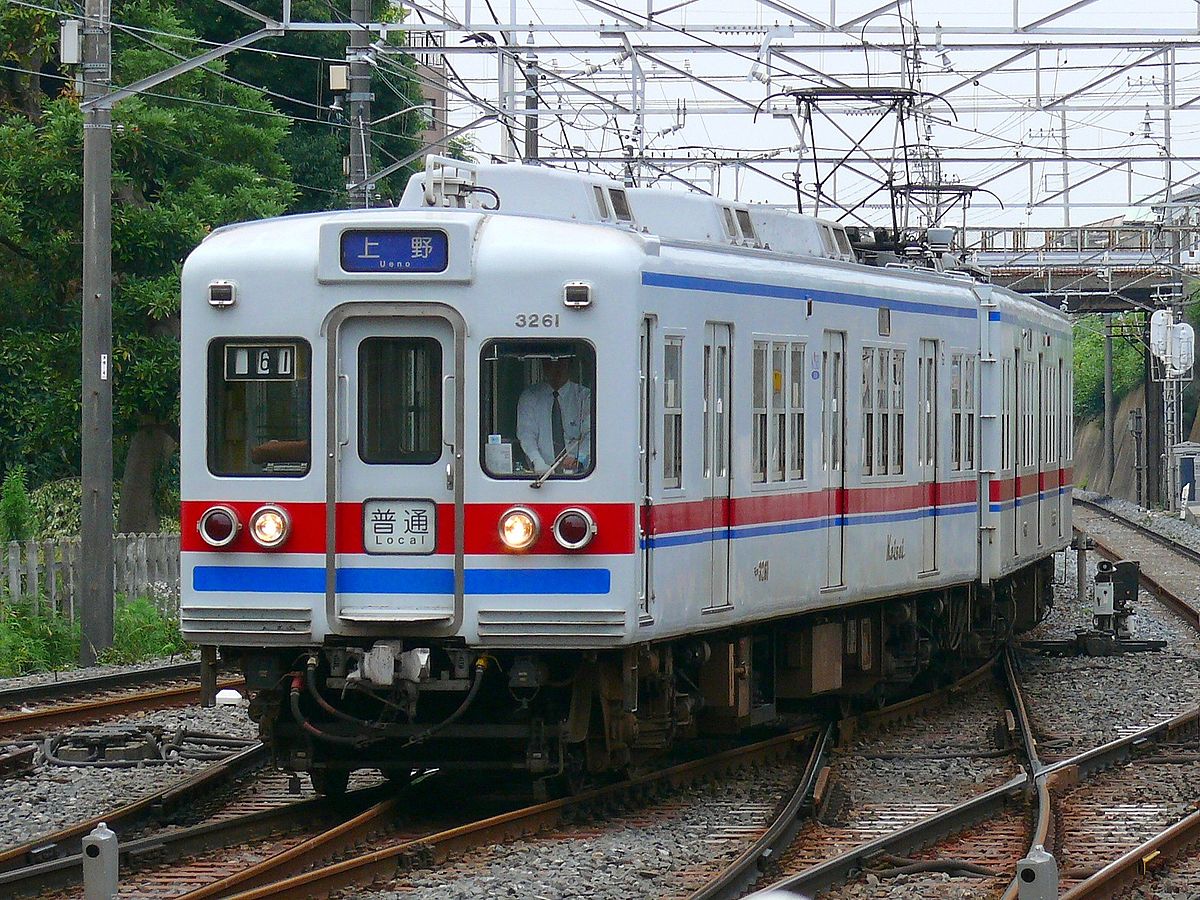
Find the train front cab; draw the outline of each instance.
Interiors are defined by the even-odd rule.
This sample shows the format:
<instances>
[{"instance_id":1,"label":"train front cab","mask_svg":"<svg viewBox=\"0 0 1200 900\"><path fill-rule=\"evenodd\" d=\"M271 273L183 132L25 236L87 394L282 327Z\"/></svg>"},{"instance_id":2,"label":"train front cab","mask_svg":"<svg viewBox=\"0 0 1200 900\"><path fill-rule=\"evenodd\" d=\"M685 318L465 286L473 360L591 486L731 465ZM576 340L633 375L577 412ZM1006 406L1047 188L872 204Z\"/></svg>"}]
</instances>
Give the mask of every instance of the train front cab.
<instances>
[{"instance_id":1,"label":"train front cab","mask_svg":"<svg viewBox=\"0 0 1200 900\"><path fill-rule=\"evenodd\" d=\"M185 280L185 301L192 304L184 366L208 368L207 385L185 384L185 408L210 423L191 445L208 452L187 454L183 623L190 639L218 645L245 669L264 734L286 766L323 772L426 756L442 764L554 770L562 762L536 734L554 735L570 707L581 651L596 649L617 660L638 626L634 580L636 459L618 449L633 442L637 427L628 400L637 378L628 343L614 339L626 313L617 298L633 293L639 239L612 229L595 229L596 257L616 256L620 265L585 267L576 247L543 264L535 280L525 270L518 243L551 244L557 222L526 221L519 234L495 224L488 240L477 240L478 216L383 213L379 232L445 231L446 271L420 275L347 272L344 242L376 239L359 217L275 226L321 247L316 285L298 264L249 275L250 260L199 252ZM278 508L289 533L274 547L260 546L242 526L225 546L212 546L195 531L209 508L227 507L244 527L263 504ZM454 712L483 668L487 678L468 715L436 736L413 741ZM210 283L240 282L239 305L220 311L204 302ZM263 303L271 286L292 289L298 301L291 316ZM315 685L299 684L300 716L289 711L289 672ZM393 697L392 672L405 672L420 689ZM383 730L363 724L378 719L382 700L391 698ZM321 707L316 692L339 707L348 720ZM280 352L302 360L280 367ZM387 743L361 739L387 732ZM587 716L574 733L586 738Z\"/></svg>"}]
</instances>

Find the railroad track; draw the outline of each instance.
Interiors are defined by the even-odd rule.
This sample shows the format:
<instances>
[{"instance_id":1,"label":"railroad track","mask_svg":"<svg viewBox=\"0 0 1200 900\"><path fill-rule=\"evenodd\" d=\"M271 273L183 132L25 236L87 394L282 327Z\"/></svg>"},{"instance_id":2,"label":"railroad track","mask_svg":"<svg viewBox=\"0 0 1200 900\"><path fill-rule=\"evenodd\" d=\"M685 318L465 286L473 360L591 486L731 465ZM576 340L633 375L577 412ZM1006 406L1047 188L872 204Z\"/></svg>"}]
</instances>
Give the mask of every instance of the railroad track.
<instances>
[{"instance_id":1,"label":"railroad track","mask_svg":"<svg viewBox=\"0 0 1200 900\"><path fill-rule=\"evenodd\" d=\"M814 896L873 871L886 877L930 871L972 872L958 863L969 862L978 876L1003 872L1004 876L974 883L981 894L1014 899L1018 893L1016 864L1034 845L1049 847L1060 863L1063 898L1111 897L1170 853L1200 842L1200 813L1192 811L1186 773L1172 777L1169 766L1200 761L1200 710L1194 710L1134 731L1104 745L1049 762L1045 761L1011 655L1005 655L1006 687L1012 696L1015 731L1020 734L1024 760L1022 773L1000 786L777 880L769 887ZM1195 630L1200 622L1194 598L1200 579L1200 552L1182 548L1135 522L1120 522L1141 536L1146 544L1130 551L1126 542L1098 536L1084 521L1099 553L1111 559L1134 557L1147 560L1146 545L1161 554L1142 570L1143 584ZM741 896L736 889L715 886L694 896L708 900ZM1186 560L1186 566L1161 559Z\"/></svg>"},{"instance_id":2,"label":"railroad track","mask_svg":"<svg viewBox=\"0 0 1200 900\"><path fill-rule=\"evenodd\" d=\"M1200 605L1197 601L1197 585L1200 581L1200 551L1173 541L1141 523L1109 510L1094 501L1074 498L1074 523L1076 531L1084 532L1090 537L1097 552L1108 559L1135 558L1142 562L1141 584L1194 629L1200 630Z\"/></svg>"},{"instance_id":3,"label":"railroad track","mask_svg":"<svg viewBox=\"0 0 1200 900\"><path fill-rule=\"evenodd\" d=\"M826 763L835 728L831 722L719 753L562 800L500 811L480 820L476 796L448 821L445 789L435 781L428 786L430 802L420 801L420 783L399 794L357 792L347 806L296 801L163 832L164 816L151 814L164 800L151 798L123 817L103 817L122 835L123 889L138 897L236 898L322 896L446 862L471 850L535 835L553 835L567 823L589 818L606 821L616 809L633 809L629 815L669 815L670 796L691 785L756 766L758 783L782 766L797 774L774 816L767 809L747 816L757 824L731 828L726 842L741 848L732 865L690 873L690 883L710 883L697 897L735 896L755 881L806 820L828 774ZM26 896L74 884L79 872L78 840L95 823L89 822L58 836L0 855L0 895ZM926 709L953 705L964 692L989 676L987 666L955 685L841 723L847 733L864 733L913 718ZM152 830L140 838L127 839L136 828ZM256 751L240 755L252 769ZM195 784L187 795L194 799L205 792ZM424 808L430 812L413 818L413 810Z\"/></svg>"},{"instance_id":4,"label":"railroad track","mask_svg":"<svg viewBox=\"0 0 1200 900\"><path fill-rule=\"evenodd\" d=\"M204 822L172 834L154 832L134 841L123 840L123 887L139 897L236 898L326 896L337 891L395 877L399 873L442 863L469 850L561 829L568 820L609 815L614 808L663 808L660 795L749 766L791 764L798 775L783 803L760 825L729 836L728 841L745 845L728 866L689 874L693 884L698 876L706 885L691 896L699 900L739 896L768 871L810 816L815 801L828 786L828 758L834 733L832 725L811 728L666 769L571 798L506 811L474 822L464 809L460 821L438 825L432 815L414 821L399 814L415 808L412 793L381 797L351 817L347 807L333 828L298 834L297 817L315 824L338 810L281 806L226 823ZM839 723L846 735L871 733L886 726L911 720L928 710L958 705L964 695L990 676L987 665L953 686ZM79 875L78 859L70 854L51 863L36 863L48 850L39 846L25 847L23 856L36 864L0 875L0 894L21 896L68 884ZM998 796L1001 803L1010 803L1022 786L1009 781ZM912 846L902 841L887 845L896 854L910 852ZM43 843L65 854L66 838ZM88 830L87 822L74 830L75 840ZM21 850L7 854L8 861L22 856ZM118 832L129 833L130 827L117 825Z\"/></svg>"},{"instance_id":5,"label":"railroad track","mask_svg":"<svg viewBox=\"0 0 1200 900\"><path fill-rule=\"evenodd\" d=\"M199 663L182 663L142 670L89 677L71 681L61 681L0 690L0 740L37 736L65 726L97 722L137 712L191 705L199 702L201 693L198 681ZM239 678L225 678L218 681L218 687L238 688L244 682Z\"/></svg>"},{"instance_id":6,"label":"railroad track","mask_svg":"<svg viewBox=\"0 0 1200 900\"><path fill-rule=\"evenodd\" d=\"M432 829L399 814L414 807L410 794L384 799L336 827L300 841L290 842L260 861L180 894L169 887L205 878L206 859L200 858L141 875L135 873L128 882L138 897L237 898L327 896L335 892L393 878L406 871L438 865L474 849L538 835L554 835L569 822L612 815L615 809L647 809L647 813L661 814L673 804L658 798L699 782L750 767L793 766L797 778L768 825L730 829L729 841L745 845L732 865L696 876L711 883L711 890L742 890L757 879L759 866L789 841L809 812L826 773L825 760L833 741L834 725L812 727L647 774L569 798L509 810L479 820L466 817L449 828ZM957 685L853 719L853 729L860 731L911 718L924 707L952 704L960 692L988 676L987 666ZM720 896L702 892L696 896Z\"/></svg>"}]
</instances>

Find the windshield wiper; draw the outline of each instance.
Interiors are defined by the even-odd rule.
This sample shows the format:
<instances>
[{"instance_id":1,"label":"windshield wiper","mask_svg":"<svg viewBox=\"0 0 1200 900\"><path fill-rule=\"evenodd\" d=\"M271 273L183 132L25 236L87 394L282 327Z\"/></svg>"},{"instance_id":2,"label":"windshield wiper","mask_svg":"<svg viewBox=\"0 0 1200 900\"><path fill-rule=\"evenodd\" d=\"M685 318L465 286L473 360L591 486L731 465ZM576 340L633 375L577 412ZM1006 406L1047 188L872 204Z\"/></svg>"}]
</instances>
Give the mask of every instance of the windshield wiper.
<instances>
[{"instance_id":1,"label":"windshield wiper","mask_svg":"<svg viewBox=\"0 0 1200 900\"><path fill-rule=\"evenodd\" d=\"M529 484L532 489L540 489L545 482L554 472L557 467L576 446L581 440L584 434L581 434L565 445L563 449L545 471L536 479Z\"/></svg>"}]
</instances>

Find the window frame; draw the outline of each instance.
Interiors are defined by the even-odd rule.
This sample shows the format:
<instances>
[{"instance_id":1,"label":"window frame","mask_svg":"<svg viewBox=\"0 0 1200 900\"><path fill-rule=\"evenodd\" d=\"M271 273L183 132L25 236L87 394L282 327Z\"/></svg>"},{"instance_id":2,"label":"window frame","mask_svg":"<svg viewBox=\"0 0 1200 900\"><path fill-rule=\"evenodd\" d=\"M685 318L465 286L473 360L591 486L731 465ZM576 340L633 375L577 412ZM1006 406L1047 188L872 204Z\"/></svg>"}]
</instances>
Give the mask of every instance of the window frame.
<instances>
[{"instance_id":1,"label":"window frame","mask_svg":"<svg viewBox=\"0 0 1200 900\"><path fill-rule=\"evenodd\" d=\"M609 204L613 212L616 221L620 223L632 223L634 220L633 213L628 201L627 195L624 189L618 188L608 188L609 200Z\"/></svg>"},{"instance_id":2,"label":"window frame","mask_svg":"<svg viewBox=\"0 0 1200 900\"><path fill-rule=\"evenodd\" d=\"M860 361L862 368L863 404L860 420L862 454L860 460L860 476L873 480L903 477L905 452L904 427L907 348L901 343L862 343ZM901 376L898 384L896 378L897 373Z\"/></svg>"},{"instance_id":3,"label":"window frame","mask_svg":"<svg viewBox=\"0 0 1200 900\"><path fill-rule=\"evenodd\" d=\"M486 437L490 432L486 418L488 410L484 402L484 370L488 352L496 343L511 342L534 342L545 345L564 344L583 345L588 349L593 365L593 383L590 387L591 455L588 468L580 472L549 475L548 481L578 481L591 476L596 470L598 453L597 434L598 429L597 412L597 397L599 380L599 359L594 342L585 337L566 337L534 338L527 335L490 336L482 341L479 352L478 404L479 408L478 464L484 477L498 481L532 482L541 476L537 473L494 473L486 466Z\"/></svg>"},{"instance_id":4,"label":"window frame","mask_svg":"<svg viewBox=\"0 0 1200 900\"><path fill-rule=\"evenodd\" d=\"M809 341L807 336L756 333L751 336L751 393L750 397L751 425L751 488L759 490L803 483L808 476L809 456L807 451L808 429L808 406L805 356ZM780 376L780 390L774 390L775 361L777 352L782 354L783 367ZM799 387L799 404L793 404L793 390ZM794 367L798 358L800 366L799 379L795 377ZM763 364L760 369L754 368L759 361ZM760 373L762 377L761 384L756 380Z\"/></svg>"},{"instance_id":5,"label":"window frame","mask_svg":"<svg viewBox=\"0 0 1200 900\"><path fill-rule=\"evenodd\" d=\"M356 345L357 374L355 412L357 421L356 436L356 452L359 462L369 466L425 466L437 464L444 456L443 413L444 398L443 394L444 353L441 341L436 337L425 335L381 335L366 335ZM365 443L365 426L376 420L369 415L363 415L364 391L364 364L363 347L370 342L416 342L437 347L437 371L434 377L437 395L436 409L431 419L436 433L435 450L414 459L368 459L364 453Z\"/></svg>"},{"instance_id":6,"label":"window frame","mask_svg":"<svg viewBox=\"0 0 1200 900\"><path fill-rule=\"evenodd\" d=\"M211 476L219 478L283 478L298 479L306 477L313 472L313 374L312 361L313 357L311 341L301 336L224 335L211 338L206 347L205 398L205 449L206 469ZM304 472L238 472L218 471L214 466L214 386L216 380L212 365L214 348L220 346L220 379L224 383L225 351L230 344L267 345L295 344L298 348L302 347L307 354L307 433L308 453ZM299 369L299 354L295 363Z\"/></svg>"},{"instance_id":7,"label":"window frame","mask_svg":"<svg viewBox=\"0 0 1200 900\"><path fill-rule=\"evenodd\" d=\"M683 491L685 486L684 421L685 400L684 395L686 364L686 335L678 331L664 331L661 341L662 353L662 450L663 463L659 473L663 491ZM668 348L678 348L679 365L675 404L668 404L668 365L667 358ZM668 465L671 461L670 453L671 445L669 441L673 441L676 454L674 471L678 474L668 477ZM669 439L668 434L676 434L677 438Z\"/></svg>"}]
</instances>

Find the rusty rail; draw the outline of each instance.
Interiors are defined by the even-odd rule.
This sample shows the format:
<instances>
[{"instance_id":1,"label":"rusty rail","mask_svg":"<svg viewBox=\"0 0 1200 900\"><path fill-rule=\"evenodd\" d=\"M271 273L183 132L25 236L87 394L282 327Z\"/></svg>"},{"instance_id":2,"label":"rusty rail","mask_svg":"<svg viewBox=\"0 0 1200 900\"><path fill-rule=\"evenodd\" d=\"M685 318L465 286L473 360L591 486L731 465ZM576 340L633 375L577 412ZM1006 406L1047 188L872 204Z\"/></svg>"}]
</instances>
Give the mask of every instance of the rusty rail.
<instances>
[{"instance_id":1,"label":"rusty rail","mask_svg":"<svg viewBox=\"0 0 1200 900\"><path fill-rule=\"evenodd\" d=\"M127 693L116 696L52 705L26 711L0 713L0 739L24 735L37 734L49 729L101 720L146 710L155 710L190 705L200 701L200 685L194 684ZM225 679L219 683L219 687L238 687L244 683L241 679Z\"/></svg>"}]
</instances>

